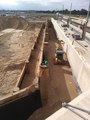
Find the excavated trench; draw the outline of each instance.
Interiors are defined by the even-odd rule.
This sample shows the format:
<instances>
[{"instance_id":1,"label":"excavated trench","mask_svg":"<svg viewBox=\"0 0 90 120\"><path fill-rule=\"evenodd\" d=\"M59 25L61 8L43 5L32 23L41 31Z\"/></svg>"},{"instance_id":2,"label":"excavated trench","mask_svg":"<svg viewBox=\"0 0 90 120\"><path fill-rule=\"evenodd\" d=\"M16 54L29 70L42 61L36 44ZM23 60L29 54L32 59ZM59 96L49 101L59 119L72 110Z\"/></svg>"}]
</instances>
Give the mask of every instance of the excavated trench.
<instances>
[{"instance_id":1,"label":"excavated trench","mask_svg":"<svg viewBox=\"0 0 90 120\"><path fill-rule=\"evenodd\" d=\"M1 102L3 103L2 105L0 100L0 119L5 120L13 120L11 119L16 120L26 120L34 111L42 106L40 92L40 90L34 87L34 85L32 85L34 81L33 81L36 76L37 70L37 66L39 63L39 58L41 50L41 49L43 42L43 37L44 33L45 25L43 24L40 32L36 42L32 50L32 52L30 58L28 58L28 63L25 68L24 72L22 72L21 78L19 80L20 82L16 85L19 85L15 87L19 88L14 90L17 90L13 92L17 93L13 95L8 98L5 99ZM29 87L31 88L27 89ZM32 87L31 87L29 86L33 86ZM23 92L20 92L21 91Z\"/></svg>"},{"instance_id":2,"label":"excavated trench","mask_svg":"<svg viewBox=\"0 0 90 120\"><path fill-rule=\"evenodd\" d=\"M44 47L43 54L43 61L48 61L48 63L47 68L41 68L40 77L40 92L42 104L42 107L37 110L30 116L28 120L43 120L45 119L62 107L62 102L69 102L75 98L78 94L77 88L75 84L72 76L72 72L66 55L64 55L64 60L65 60L64 64L60 65L54 65L55 53L56 46L57 42L58 39L57 39L55 31L51 22L49 20L47 26L46 30L46 34Z\"/></svg>"},{"instance_id":3,"label":"excavated trench","mask_svg":"<svg viewBox=\"0 0 90 120\"><path fill-rule=\"evenodd\" d=\"M40 67L40 72L38 77L39 81L38 83L39 85L39 89L34 89L30 94L9 103L0 107L0 119L5 120L9 119L10 120L33 120L43 120L61 108L61 103L64 102L68 102L75 98L77 95L78 97L78 92L75 84L73 80L72 73L71 69L66 56L65 57L65 64L63 65L54 65L55 52L57 40L56 34L53 27L52 23L49 20L46 25L46 29L44 29L41 35L40 40L35 47L35 49L32 54L31 59L31 60L28 66L27 73L24 77L20 85L21 90L22 89L29 86L31 83L32 79L35 77L31 78L30 74L32 74L32 76L35 76L35 71L37 59L36 58L36 62L35 59L38 55L39 49L40 51L39 46L42 42L39 42L43 40L44 30L45 30L45 34L44 47L43 49L42 64L44 60L48 61L47 67ZM32 68L32 72L31 70Z\"/></svg>"}]
</instances>

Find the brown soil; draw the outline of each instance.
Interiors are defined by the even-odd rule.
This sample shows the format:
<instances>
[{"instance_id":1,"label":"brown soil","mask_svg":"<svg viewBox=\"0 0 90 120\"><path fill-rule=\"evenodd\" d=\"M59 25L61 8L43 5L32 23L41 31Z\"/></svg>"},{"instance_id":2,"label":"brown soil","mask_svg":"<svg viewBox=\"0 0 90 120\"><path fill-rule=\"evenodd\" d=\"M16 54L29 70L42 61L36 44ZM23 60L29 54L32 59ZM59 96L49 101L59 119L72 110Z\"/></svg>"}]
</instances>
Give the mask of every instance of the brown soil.
<instances>
[{"instance_id":1,"label":"brown soil","mask_svg":"<svg viewBox=\"0 0 90 120\"><path fill-rule=\"evenodd\" d=\"M43 43L42 39L43 41L44 30L45 29L43 29L40 35L40 37L38 41L35 46L36 46L34 50L32 51L29 64L28 65L28 71L26 75L25 73L24 79L23 77L22 83L20 87L22 89L29 86L31 85L29 84L33 84L35 77L36 79L37 73L37 66L39 62L40 58L38 57L40 57L41 47Z\"/></svg>"},{"instance_id":2,"label":"brown soil","mask_svg":"<svg viewBox=\"0 0 90 120\"><path fill-rule=\"evenodd\" d=\"M14 87L20 74L24 64L29 54L33 44L34 44L35 40L37 37L41 27L41 23L29 23L25 20L21 18L13 17L3 17L1 18L0 19L0 27L2 31L0 33L0 98L6 97L7 95L12 94Z\"/></svg>"},{"instance_id":3,"label":"brown soil","mask_svg":"<svg viewBox=\"0 0 90 120\"><path fill-rule=\"evenodd\" d=\"M44 52L47 57L48 55L48 63L49 61L48 68L46 69L41 69L40 87L40 88L42 103L43 106L35 112L32 115L28 120L43 120L55 112L59 109L61 108L61 103L64 102L68 102L75 98L78 94L77 89L73 80L72 75L71 69L65 55L65 61L64 65L54 65L55 50L57 41L57 39L53 29L51 28L49 28L49 43L46 47L45 45Z\"/></svg>"},{"instance_id":4,"label":"brown soil","mask_svg":"<svg viewBox=\"0 0 90 120\"><path fill-rule=\"evenodd\" d=\"M0 16L0 30L7 29L8 28L21 29L26 29L28 27L29 23L29 22L22 18L14 16Z\"/></svg>"}]
</instances>

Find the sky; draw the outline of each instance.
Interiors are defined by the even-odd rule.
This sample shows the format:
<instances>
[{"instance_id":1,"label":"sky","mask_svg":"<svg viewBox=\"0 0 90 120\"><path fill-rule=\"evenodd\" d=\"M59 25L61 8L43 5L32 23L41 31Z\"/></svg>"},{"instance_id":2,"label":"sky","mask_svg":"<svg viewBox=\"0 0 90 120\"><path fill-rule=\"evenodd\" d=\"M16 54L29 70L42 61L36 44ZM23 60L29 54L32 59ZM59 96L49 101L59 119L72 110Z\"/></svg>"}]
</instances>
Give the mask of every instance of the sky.
<instances>
[{"instance_id":1,"label":"sky","mask_svg":"<svg viewBox=\"0 0 90 120\"><path fill-rule=\"evenodd\" d=\"M75 9L79 9L79 10L83 8L84 9L88 9L88 5L90 0L0 0L0 9L2 10L6 10L4 9L9 10L62 10L62 6L64 5L64 9L69 9L70 7L71 2L72 4L72 8Z\"/></svg>"}]
</instances>

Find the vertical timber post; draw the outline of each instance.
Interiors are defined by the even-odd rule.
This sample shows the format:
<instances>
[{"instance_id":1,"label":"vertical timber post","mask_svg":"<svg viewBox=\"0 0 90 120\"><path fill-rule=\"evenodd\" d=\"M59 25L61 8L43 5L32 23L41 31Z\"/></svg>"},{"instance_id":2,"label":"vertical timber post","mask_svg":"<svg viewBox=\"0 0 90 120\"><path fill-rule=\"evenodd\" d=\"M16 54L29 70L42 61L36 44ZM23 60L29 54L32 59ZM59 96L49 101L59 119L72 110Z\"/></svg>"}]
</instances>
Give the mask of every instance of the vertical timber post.
<instances>
[{"instance_id":1,"label":"vertical timber post","mask_svg":"<svg viewBox=\"0 0 90 120\"><path fill-rule=\"evenodd\" d=\"M67 27L69 27L70 20L71 18L70 19L71 15L72 5L72 3L71 3L69 16L67 20Z\"/></svg>"},{"instance_id":2,"label":"vertical timber post","mask_svg":"<svg viewBox=\"0 0 90 120\"><path fill-rule=\"evenodd\" d=\"M90 2L89 5L87 16L86 21L83 26L82 31L82 39L85 40L86 31L87 25L89 18L90 5Z\"/></svg>"}]
</instances>

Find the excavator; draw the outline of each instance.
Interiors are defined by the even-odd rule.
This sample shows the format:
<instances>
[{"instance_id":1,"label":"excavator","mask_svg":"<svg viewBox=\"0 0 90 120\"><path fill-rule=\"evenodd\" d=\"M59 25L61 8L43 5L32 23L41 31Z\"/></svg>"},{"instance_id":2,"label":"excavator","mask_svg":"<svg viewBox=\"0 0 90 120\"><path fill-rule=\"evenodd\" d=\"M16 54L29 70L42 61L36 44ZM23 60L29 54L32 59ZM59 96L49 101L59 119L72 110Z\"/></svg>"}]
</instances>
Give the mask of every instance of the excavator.
<instances>
[{"instance_id":1,"label":"excavator","mask_svg":"<svg viewBox=\"0 0 90 120\"><path fill-rule=\"evenodd\" d=\"M61 44L65 43L61 40L60 42L58 39L57 46L57 47L55 51L55 56L54 63L55 65L62 64L64 63L64 59L63 58L64 52Z\"/></svg>"}]
</instances>

